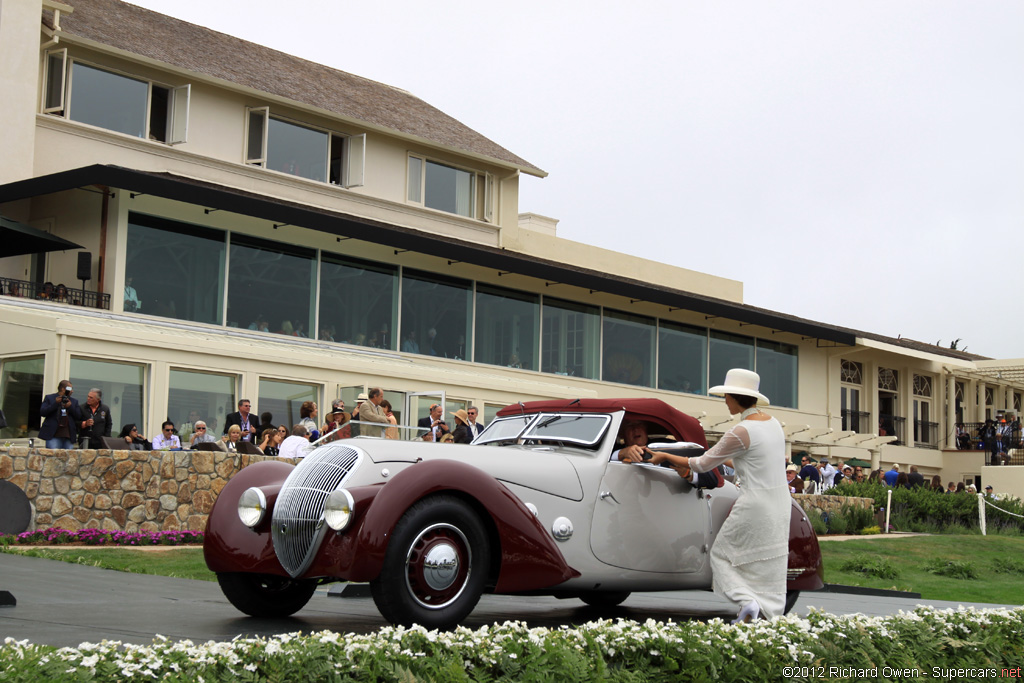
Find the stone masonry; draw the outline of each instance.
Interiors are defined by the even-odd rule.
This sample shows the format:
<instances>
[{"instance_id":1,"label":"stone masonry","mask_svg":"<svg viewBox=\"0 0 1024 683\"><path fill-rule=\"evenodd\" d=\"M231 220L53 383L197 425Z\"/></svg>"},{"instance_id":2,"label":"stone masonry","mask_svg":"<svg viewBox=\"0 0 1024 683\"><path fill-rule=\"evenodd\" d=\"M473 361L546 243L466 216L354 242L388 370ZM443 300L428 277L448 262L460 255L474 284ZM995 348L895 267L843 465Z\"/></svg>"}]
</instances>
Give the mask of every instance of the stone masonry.
<instances>
[{"instance_id":1,"label":"stone masonry","mask_svg":"<svg viewBox=\"0 0 1024 683\"><path fill-rule=\"evenodd\" d=\"M0 480L8 480L24 491L32 507L32 521L29 530L60 528L73 531L85 528L95 528L108 531L145 532L168 530L203 531L210 511L217 496L234 474L251 463L274 458L263 456L205 451L116 451L103 449L59 450L10 447L0 449Z\"/></svg>"}]
</instances>

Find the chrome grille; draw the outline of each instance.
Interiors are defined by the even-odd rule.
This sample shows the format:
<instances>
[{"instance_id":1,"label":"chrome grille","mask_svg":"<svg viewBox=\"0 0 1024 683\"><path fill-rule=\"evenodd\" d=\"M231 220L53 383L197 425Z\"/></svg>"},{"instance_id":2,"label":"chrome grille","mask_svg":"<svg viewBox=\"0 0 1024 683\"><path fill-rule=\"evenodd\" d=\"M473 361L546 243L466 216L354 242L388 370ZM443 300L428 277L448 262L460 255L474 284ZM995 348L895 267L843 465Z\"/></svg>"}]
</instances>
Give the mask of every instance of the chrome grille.
<instances>
[{"instance_id":1,"label":"chrome grille","mask_svg":"<svg viewBox=\"0 0 1024 683\"><path fill-rule=\"evenodd\" d=\"M299 463L286 480L275 503L272 517L271 530L275 553L283 568L293 577L298 577L307 570L321 543L327 528L323 520L323 508L328 495L342 486L349 474L357 469L364 455L359 450L339 444L328 444L314 450Z\"/></svg>"}]
</instances>

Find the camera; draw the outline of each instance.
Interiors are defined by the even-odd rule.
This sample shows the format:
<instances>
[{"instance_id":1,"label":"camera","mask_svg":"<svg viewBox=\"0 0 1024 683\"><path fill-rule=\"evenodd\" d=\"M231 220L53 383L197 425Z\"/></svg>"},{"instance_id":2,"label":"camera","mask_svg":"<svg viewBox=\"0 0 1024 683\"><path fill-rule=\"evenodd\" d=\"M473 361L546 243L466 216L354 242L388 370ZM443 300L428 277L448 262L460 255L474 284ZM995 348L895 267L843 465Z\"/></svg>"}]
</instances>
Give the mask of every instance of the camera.
<instances>
[{"instance_id":1,"label":"camera","mask_svg":"<svg viewBox=\"0 0 1024 683\"><path fill-rule=\"evenodd\" d=\"M65 395L62 398L62 404L66 406L70 404L70 400L69 396Z\"/></svg>"}]
</instances>

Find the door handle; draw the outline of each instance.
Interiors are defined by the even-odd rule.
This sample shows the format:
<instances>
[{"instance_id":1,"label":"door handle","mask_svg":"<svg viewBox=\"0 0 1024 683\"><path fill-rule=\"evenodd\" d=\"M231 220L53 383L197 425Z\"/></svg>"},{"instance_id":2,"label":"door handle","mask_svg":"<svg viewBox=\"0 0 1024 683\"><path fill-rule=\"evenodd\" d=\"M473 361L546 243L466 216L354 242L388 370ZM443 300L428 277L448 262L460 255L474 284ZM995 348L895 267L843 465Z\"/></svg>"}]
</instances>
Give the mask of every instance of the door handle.
<instances>
[{"instance_id":1,"label":"door handle","mask_svg":"<svg viewBox=\"0 0 1024 683\"><path fill-rule=\"evenodd\" d=\"M609 498L617 504L619 504L619 502L614 496L611 491L601 491L599 495L600 499L604 500Z\"/></svg>"}]
</instances>

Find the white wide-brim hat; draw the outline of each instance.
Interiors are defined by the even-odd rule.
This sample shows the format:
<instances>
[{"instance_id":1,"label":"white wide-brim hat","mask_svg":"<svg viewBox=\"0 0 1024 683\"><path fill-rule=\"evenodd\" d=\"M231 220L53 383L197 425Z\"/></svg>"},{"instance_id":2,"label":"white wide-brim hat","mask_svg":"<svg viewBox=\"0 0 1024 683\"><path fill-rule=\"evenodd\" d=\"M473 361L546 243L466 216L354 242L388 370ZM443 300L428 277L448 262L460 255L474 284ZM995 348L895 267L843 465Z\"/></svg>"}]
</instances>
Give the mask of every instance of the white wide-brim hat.
<instances>
[{"instance_id":1,"label":"white wide-brim hat","mask_svg":"<svg viewBox=\"0 0 1024 683\"><path fill-rule=\"evenodd\" d=\"M716 386L709 389L709 394L722 396L730 394L756 397L758 405L770 405L769 399L758 391L760 380L759 375L753 371L737 368L728 371L723 385Z\"/></svg>"}]
</instances>

